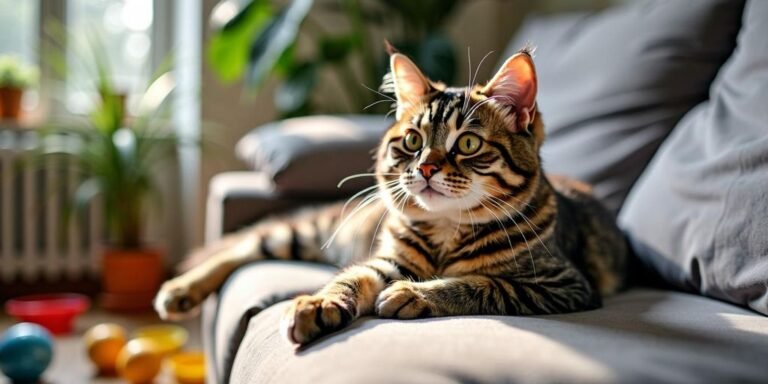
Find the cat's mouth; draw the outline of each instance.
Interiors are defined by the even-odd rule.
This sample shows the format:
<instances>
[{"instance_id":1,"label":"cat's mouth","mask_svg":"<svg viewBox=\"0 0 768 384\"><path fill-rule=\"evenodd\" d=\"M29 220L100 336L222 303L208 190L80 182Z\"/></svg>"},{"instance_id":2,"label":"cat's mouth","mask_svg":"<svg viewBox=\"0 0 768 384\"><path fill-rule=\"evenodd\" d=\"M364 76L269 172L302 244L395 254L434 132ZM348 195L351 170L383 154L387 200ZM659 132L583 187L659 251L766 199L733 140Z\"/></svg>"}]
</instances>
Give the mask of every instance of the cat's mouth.
<instances>
[{"instance_id":1,"label":"cat's mouth","mask_svg":"<svg viewBox=\"0 0 768 384\"><path fill-rule=\"evenodd\" d=\"M428 198L441 197L448 197L428 184L426 187L419 192L419 194Z\"/></svg>"}]
</instances>

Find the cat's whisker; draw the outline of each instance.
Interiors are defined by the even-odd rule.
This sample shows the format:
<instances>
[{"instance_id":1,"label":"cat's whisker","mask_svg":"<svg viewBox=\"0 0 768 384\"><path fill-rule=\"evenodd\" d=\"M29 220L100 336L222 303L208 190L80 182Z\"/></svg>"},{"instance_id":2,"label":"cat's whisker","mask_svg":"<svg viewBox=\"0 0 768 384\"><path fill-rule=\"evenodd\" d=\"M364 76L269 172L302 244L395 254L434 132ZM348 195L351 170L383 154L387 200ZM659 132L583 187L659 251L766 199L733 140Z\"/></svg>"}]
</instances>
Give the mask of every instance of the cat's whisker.
<instances>
[{"instance_id":1,"label":"cat's whisker","mask_svg":"<svg viewBox=\"0 0 768 384\"><path fill-rule=\"evenodd\" d=\"M508 96L498 95L494 95L496 96L491 96L484 99L473 105L469 112L467 114L466 120L469 121L477 110L479 109L479 107L487 103L497 100L514 100L510 97Z\"/></svg>"},{"instance_id":2,"label":"cat's whisker","mask_svg":"<svg viewBox=\"0 0 768 384\"><path fill-rule=\"evenodd\" d=\"M402 189L402 196L400 202L400 207L398 207L398 201L394 201L393 206L402 214L404 214L405 204L406 204L409 197L408 193L407 192L403 187Z\"/></svg>"},{"instance_id":3,"label":"cat's whisker","mask_svg":"<svg viewBox=\"0 0 768 384\"><path fill-rule=\"evenodd\" d=\"M375 101L363 108L363 110L367 110L372 107L378 104L385 102L391 103L393 101L386 99L388 100L379 100Z\"/></svg>"},{"instance_id":4,"label":"cat's whisker","mask_svg":"<svg viewBox=\"0 0 768 384\"><path fill-rule=\"evenodd\" d=\"M344 216L344 214L348 206L357 198L362 195L366 194L377 193L379 188L383 186L386 190L386 187L396 184L399 180L391 180L391 181L380 184L374 185L363 189L352 196L345 202L342 208L340 216ZM362 199L365 200L365 198Z\"/></svg>"},{"instance_id":5,"label":"cat's whisker","mask_svg":"<svg viewBox=\"0 0 768 384\"><path fill-rule=\"evenodd\" d=\"M369 257L371 256L373 247L376 242L378 235L379 230L384 218L386 217L388 212L384 209L378 222L375 228L373 235L371 239L371 243L369 249ZM395 202L407 193L402 187L399 187L399 190L393 193L393 200Z\"/></svg>"},{"instance_id":6,"label":"cat's whisker","mask_svg":"<svg viewBox=\"0 0 768 384\"><path fill-rule=\"evenodd\" d=\"M339 233L344 227L355 215L381 197L379 194L375 194L362 202L347 216L343 219L342 223L338 225L332 234L326 242L322 245L321 250L327 249L332 244L336 237Z\"/></svg>"},{"instance_id":7,"label":"cat's whisker","mask_svg":"<svg viewBox=\"0 0 768 384\"><path fill-rule=\"evenodd\" d=\"M465 115L471 93L471 89L473 84L472 75L471 55L471 51L470 46L467 47L468 69L468 83L465 89L465 97L463 105L461 111L463 115Z\"/></svg>"},{"instance_id":8,"label":"cat's whisker","mask_svg":"<svg viewBox=\"0 0 768 384\"><path fill-rule=\"evenodd\" d=\"M373 89L362 83L361 84L361 85L370 91L375 93L379 95L388 99L393 102L397 102L398 101L394 98L388 95Z\"/></svg>"},{"instance_id":9,"label":"cat's whisker","mask_svg":"<svg viewBox=\"0 0 768 384\"><path fill-rule=\"evenodd\" d=\"M459 211L459 218L457 222L456 228L454 232L453 238L457 238L461 224L462 220L463 209L460 208Z\"/></svg>"},{"instance_id":10,"label":"cat's whisker","mask_svg":"<svg viewBox=\"0 0 768 384\"><path fill-rule=\"evenodd\" d=\"M394 185L398 188L394 191L390 187L390 185L399 181L400 180L393 180L389 182L382 185L383 191L376 191L383 194L384 190L392 195L395 201L408 193L399 185ZM380 219L379 219L373 234L371 238L371 243L369 249L369 259L372 254L372 250L377 238L380 227L383 220L387 215L387 210L383 209ZM357 236L358 231L356 231L355 236ZM370 216L370 212L366 219Z\"/></svg>"},{"instance_id":11,"label":"cat's whisker","mask_svg":"<svg viewBox=\"0 0 768 384\"><path fill-rule=\"evenodd\" d=\"M482 208L486 209L494 217L496 221L499 225L500 230L504 231L507 238L510 249L512 252L514 249L509 233L500 218L489 208L485 205L482 200L477 201L484 207ZM519 270L519 266L516 258L517 254L513 252L513 260L515 264L515 268Z\"/></svg>"},{"instance_id":12,"label":"cat's whisker","mask_svg":"<svg viewBox=\"0 0 768 384\"><path fill-rule=\"evenodd\" d=\"M511 213L506 210L502 207L494 203L493 200L488 200L489 203L491 203L506 214L508 218L512 221L523 239L526 245L532 265L532 269L534 276L534 281L538 282L535 264L535 260L533 256L531 248L526 236L524 234L516 220L512 217ZM534 235L537 232L534 230Z\"/></svg>"},{"instance_id":13,"label":"cat's whisker","mask_svg":"<svg viewBox=\"0 0 768 384\"><path fill-rule=\"evenodd\" d=\"M498 198L491 196L490 197L494 198L500 202L503 203L511 208L516 211L517 214L526 221L531 228L536 230L537 231L541 230L542 229L535 224L531 222L529 218L515 207L507 202ZM515 197L511 196L509 196L513 198Z\"/></svg>"},{"instance_id":14,"label":"cat's whisker","mask_svg":"<svg viewBox=\"0 0 768 384\"><path fill-rule=\"evenodd\" d=\"M468 207L467 212L469 215L470 220L470 224L473 236L473 240L477 241L476 240L476 234L474 226L475 226L475 221L471 211Z\"/></svg>"},{"instance_id":15,"label":"cat's whisker","mask_svg":"<svg viewBox=\"0 0 768 384\"><path fill-rule=\"evenodd\" d=\"M465 90L465 98L462 107L461 111L463 115L467 116L471 116L471 112L470 114L466 114L469 102L473 85L476 83L478 73L487 57L495 51L490 51L483 56L478 65L475 69L473 74L472 68L470 48L468 46L468 53L467 51L468 61L468 84ZM467 117L466 121L470 121Z\"/></svg>"},{"instance_id":16,"label":"cat's whisker","mask_svg":"<svg viewBox=\"0 0 768 384\"><path fill-rule=\"evenodd\" d=\"M487 57L494 53L496 51L491 50L483 57L476 68L470 84L470 86L474 85L477 79L477 76L479 71Z\"/></svg>"},{"instance_id":17,"label":"cat's whisker","mask_svg":"<svg viewBox=\"0 0 768 384\"><path fill-rule=\"evenodd\" d=\"M361 174L356 174L350 175L344 178L337 184L337 188L341 188L345 183L353 179L364 177L375 177L380 174L380 175L387 176L396 176L399 174L393 173L359 173Z\"/></svg>"},{"instance_id":18,"label":"cat's whisker","mask_svg":"<svg viewBox=\"0 0 768 384\"><path fill-rule=\"evenodd\" d=\"M519 203L526 207L532 206L528 203L512 195L507 191L486 183L482 183L482 186L487 189L501 193L505 195L504 197L514 200ZM505 203L505 204L509 204L508 202L498 197L491 195L489 197L493 197Z\"/></svg>"}]
</instances>

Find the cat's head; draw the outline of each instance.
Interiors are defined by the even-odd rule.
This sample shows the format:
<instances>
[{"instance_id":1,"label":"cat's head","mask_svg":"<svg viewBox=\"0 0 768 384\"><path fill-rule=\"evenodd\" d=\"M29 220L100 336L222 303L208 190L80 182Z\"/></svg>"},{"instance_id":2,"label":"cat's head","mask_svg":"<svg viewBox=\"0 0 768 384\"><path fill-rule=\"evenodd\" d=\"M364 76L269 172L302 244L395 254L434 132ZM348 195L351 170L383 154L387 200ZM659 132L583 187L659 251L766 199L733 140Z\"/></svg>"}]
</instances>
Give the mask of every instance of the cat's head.
<instances>
[{"instance_id":1,"label":"cat's head","mask_svg":"<svg viewBox=\"0 0 768 384\"><path fill-rule=\"evenodd\" d=\"M399 52L390 56L390 72L383 88L395 93L397 122L386 133L378 150L376 167L377 179L385 201L390 207L415 220L446 218L464 222L490 221L489 211L503 210L502 204L510 204L519 210L529 201L541 176L541 169L538 151L544 137L543 127L536 109L537 80L531 54L528 50L522 50L508 59L490 81L465 88L452 88L429 80L409 58Z\"/></svg>"}]
</instances>

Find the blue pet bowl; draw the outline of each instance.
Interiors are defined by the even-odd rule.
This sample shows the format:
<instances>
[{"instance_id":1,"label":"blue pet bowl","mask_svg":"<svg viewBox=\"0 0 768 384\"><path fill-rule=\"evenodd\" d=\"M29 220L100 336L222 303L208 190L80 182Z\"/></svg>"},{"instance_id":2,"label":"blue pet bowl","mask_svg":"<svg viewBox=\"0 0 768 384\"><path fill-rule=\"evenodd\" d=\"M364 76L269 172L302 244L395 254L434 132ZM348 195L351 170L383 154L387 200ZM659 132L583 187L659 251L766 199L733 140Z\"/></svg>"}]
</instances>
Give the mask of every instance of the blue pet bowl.
<instances>
[{"instance_id":1,"label":"blue pet bowl","mask_svg":"<svg viewBox=\"0 0 768 384\"><path fill-rule=\"evenodd\" d=\"M44 328L38 325L30 323L20 323L9 328L0 338L0 370L15 383L37 382L40 377L50 364L53 356L53 345L50 333Z\"/></svg>"}]
</instances>

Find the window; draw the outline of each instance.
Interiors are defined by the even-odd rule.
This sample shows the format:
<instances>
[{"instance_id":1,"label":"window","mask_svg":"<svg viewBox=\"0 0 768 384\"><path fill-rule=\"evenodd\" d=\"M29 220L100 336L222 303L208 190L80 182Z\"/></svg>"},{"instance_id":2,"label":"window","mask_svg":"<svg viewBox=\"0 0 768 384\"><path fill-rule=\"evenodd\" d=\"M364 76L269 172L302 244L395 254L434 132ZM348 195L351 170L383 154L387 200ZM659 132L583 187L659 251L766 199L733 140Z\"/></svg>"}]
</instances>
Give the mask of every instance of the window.
<instances>
[{"instance_id":1,"label":"window","mask_svg":"<svg viewBox=\"0 0 768 384\"><path fill-rule=\"evenodd\" d=\"M164 32L170 29L166 26L158 26L156 22L163 15L169 16L170 1L138 0L0 0L0 55L11 54L20 57L23 62L38 65L43 68L51 67L39 60L46 60L46 55L40 53L40 37L48 18L53 18L64 24L70 41L66 54L66 60L69 68L65 85L49 83L47 98L54 102L52 106L55 112L83 114L89 111L96 96L93 67L87 68L93 61L87 58L89 39L102 43L115 84L119 91L128 95L128 107L135 101L131 96L143 90L149 81L155 66L164 58L170 43L170 36L166 33L157 34L158 28ZM37 92L29 92L29 96L24 95L26 109L33 108L37 101Z\"/></svg>"},{"instance_id":2,"label":"window","mask_svg":"<svg viewBox=\"0 0 768 384\"><path fill-rule=\"evenodd\" d=\"M40 10L38 1L0 0L0 55L12 55L18 57L23 63L38 65L39 20ZM25 109L33 108L37 103L37 92L26 92L23 103Z\"/></svg>"},{"instance_id":3,"label":"window","mask_svg":"<svg viewBox=\"0 0 768 384\"><path fill-rule=\"evenodd\" d=\"M107 60L114 84L119 92L127 94L129 107L135 100L131 100L131 94L143 91L152 74L152 28L154 16L153 0L68 0L66 7L66 23L68 31L74 37L67 54L70 70L67 80L66 105L68 110L75 113L84 113L89 110L95 97L94 70L90 56L94 42L102 47Z\"/></svg>"},{"instance_id":4,"label":"window","mask_svg":"<svg viewBox=\"0 0 768 384\"><path fill-rule=\"evenodd\" d=\"M0 54L11 54L19 57L28 64L32 64L37 62L39 6L39 2L35 1L0 0Z\"/></svg>"}]
</instances>

